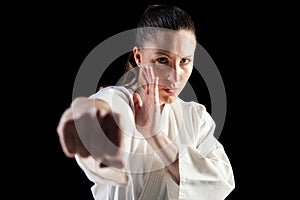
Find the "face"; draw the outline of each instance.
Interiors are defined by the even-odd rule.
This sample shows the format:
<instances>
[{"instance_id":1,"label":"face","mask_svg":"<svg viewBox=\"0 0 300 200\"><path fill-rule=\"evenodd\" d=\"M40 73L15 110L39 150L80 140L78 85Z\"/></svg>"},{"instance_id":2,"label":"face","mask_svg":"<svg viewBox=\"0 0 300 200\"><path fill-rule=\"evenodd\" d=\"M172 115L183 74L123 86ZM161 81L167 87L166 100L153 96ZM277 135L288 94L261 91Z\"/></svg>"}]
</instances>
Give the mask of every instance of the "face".
<instances>
[{"instance_id":1,"label":"face","mask_svg":"<svg viewBox=\"0 0 300 200\"><path fill-rule=\"evenodd\" d=\"M138 66L146 66L144 65L152 66L153 71L155 76L159 77L159 83L158 87L159 91L159 98L161 105L167 103L171 103L175 100L186 84L192 72L193 67L193 63L194 53L196 46L196 42L194 34L190 32L182 30L178 31L167 32L163 31L159 32L155 38L144 45L143 49L134 48L134 55Z\"/></svg>"}]
</instances>

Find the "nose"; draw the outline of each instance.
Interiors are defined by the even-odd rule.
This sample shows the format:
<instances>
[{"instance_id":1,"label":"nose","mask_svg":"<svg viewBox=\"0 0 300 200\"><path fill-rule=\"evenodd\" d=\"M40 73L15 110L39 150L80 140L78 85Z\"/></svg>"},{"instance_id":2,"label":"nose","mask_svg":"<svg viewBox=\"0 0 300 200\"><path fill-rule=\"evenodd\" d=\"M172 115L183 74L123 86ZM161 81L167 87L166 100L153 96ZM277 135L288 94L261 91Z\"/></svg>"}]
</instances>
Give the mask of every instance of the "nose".
<instances>
[{"instance_id":1,"label":"nose","mask_svg":"<svg viewBox=\"0 0 300 200\"><path fill-rule=\"evenodd\" d=\"M175 63L171 66L170 67L167 74L167 80L171 82L175 82L173 83L180 81L180 77L181 71L180 63Z\"/></svg>"}]
</instances>

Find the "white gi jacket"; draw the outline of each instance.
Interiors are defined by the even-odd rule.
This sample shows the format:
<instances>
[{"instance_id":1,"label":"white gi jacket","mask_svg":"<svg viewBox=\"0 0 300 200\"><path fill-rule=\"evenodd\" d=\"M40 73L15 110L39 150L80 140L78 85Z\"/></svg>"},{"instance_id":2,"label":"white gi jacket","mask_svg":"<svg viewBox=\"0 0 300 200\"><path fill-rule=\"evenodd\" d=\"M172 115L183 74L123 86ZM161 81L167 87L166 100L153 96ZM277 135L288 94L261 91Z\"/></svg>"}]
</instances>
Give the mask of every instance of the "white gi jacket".
<instances>
[{"instance_id":1,"label":"white gi jacket","mask_svg":"<svg viewBox=\"0 0 300 200\"><path fill-rule=\"evenodd\" d=\"M132 98L133 91L121 86L110 86L99 91L90 97L106 101L111 107L114 112L121 114L121 124L119 124L125 132L126 147L123 151L128 153L127 163L124 169L119 170L111 167L104 168L100 168L98 162L91 157L85 158L75 157L77 162L86 175L94 184L91 189L93 195L96 200L137 200L141 199L158 200L173 200L177 199L188 200L220 200L225 199L235 186L233 171L229 160L221 144L213 136L215 127L215 123L203 105L195 102L185 102L178 98L171 104L166 104L162 112L162 116L164 125L162 129L165 134L176 144L179 150L179 162L180 184L176 184L162 162L136 129L134 122L134 106Z\"/></svg>"}]
</instances>

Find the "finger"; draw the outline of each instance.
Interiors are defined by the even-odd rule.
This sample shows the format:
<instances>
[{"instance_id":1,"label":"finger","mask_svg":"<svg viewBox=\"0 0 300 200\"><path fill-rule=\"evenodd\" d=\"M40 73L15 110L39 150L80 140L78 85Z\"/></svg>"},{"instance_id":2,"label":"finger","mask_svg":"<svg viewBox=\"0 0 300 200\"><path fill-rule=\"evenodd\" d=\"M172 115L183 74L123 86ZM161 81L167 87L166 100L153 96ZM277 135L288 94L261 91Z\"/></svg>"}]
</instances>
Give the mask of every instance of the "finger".
<instances>
[{"instance_id":1,"label":"finger","mask_svg":"<svg viewBox=\"0 0 300 200\"><path fill-rule=\"evenodd\" d=\"M75 146L74 142L72 129L74 129L73 118L73 114L71 109L69 107L63 114L59 122L59 124L57 128L57 132L59 136L60 146L61 144L62 149L66 156L71 157L75 156L74 155L75 150Z\"/></svg>"},{"instance_id":2,"label":"finger","mask_svg":"<svg viewBox=\"0 0 300 200\"><path fill-rule=\"evenodd\" d=\"M154 84L154 75L153 70L151 66L146 66L146 74L148 82L148 94L152 96L150 97L153 98L154 96L154 92L153 88Z\"/></svg>"},{"instance_id":3,"label":"finger","mask_svg":"<svg viewBox=\"0 0 300 200\"><path fill-rule=\"evenodd\" d=\"M74 135L78 138L75 138L75 143L76 145L74 155L75 153L77 154L84 158L85 158L91 155L90 153L84 145L82 141L78 135L79 134Z\"/></svg>"},{"instance_id":4,"label":"finger","mask_svg":"<svg viewBox=\"0 0 300 200\"><path fill-rule=\"evenodd\" d=\"M146 83L150 83L151 79L150 81L149 69L150 68L146 65L142 67L142 72L143 78Z\"/></svg>"},{"instance_id":5,"label":"finger","mask_svg":"<svg viewBox=\"0 0 300 200\"><path fill-rule=\"evenodd\" d=\"M150 65L148 68L148 73L150 81L149 94L151 94L151 95L154 99L154 103L155 101L155 84L156 84L154 75L153 70L153 69Z\"/></svg>"},{"instance_id":6,"label":"finger","mask_svg":"<svg viewBox=\"0 0 300 200\"><path fill-rule=\"evenodd\" d=\"M105 147L105 150L108 155L112 155L114 156L115 154L119 153L120 148L124 147L123 146L123 133L119 126L120 119L120 115L115 113L116 114L110 113L103 118L100 124L101 127L107 139L108 139Z\"/></svg>"},{"instance_id":7,"label":"finger","mask_svg":"<svg viewBox=\"0 0 300 200\"><path fill-rule=\"evenodd\" d=\"M59 135L60 135L59 139L62 149L66 156L70 157L74 157L74 156L76 152L76 141L74 132L75 128L74 123L71 122L71 121L67 121L69 122L64 123L59 130Z\"/></svg>"},{"instance_id":8,"label":"finger","mask_svg":"<svg viewBox=\"0 0 300 200\"><path fill-rule=\"evenodd\" d=\"M153 85L155 82L155 78L152 66L147 66L147 71L148 83Z\"/></svg>"},{"instance_id":9,"label":"finger","mask_svg":"<svg viewBox=\"0 0 300 200\"><path fill-rule=\"evenodd\" d=\"M65 110L60 119L57 129L57 133L61 136L63 132L62 133L63 129L63 128L68 121L73 120L73 114L71 108L69 108Z\"/></svg>"},{"instance_id":10,"label":"finger","mask_svg":"<svg viewBox=\"0 0 300 200\"><path fill-rule=\"evenodd\" d=\"M153 68L151 65L149 68L149 77L150 77L152 81L154 81L155 76L154 75ZM153 83L155 82L151 82Z\"/></svg>"},{"instance_id":11,"label":"finger","mask_svg":"<svg viewBox=\"0 0 300 200\"><path fill-rule=\"evenodd\" d=\"M159 97L158 86L158 82L159 78L157 77L155 77L154 90L154 96L155 104L159 104Z\"/></svg>"},{"instance_id":12,"label":"finger","mask_svg":"<svg viewBox=\"0 0 300 200\"><path fill-rule=\"evenodd\" d=\"M90 154L84 146L81 140L78 135L75 125L72 109L68 108L63 114L60 120L59 124L57 128L57 132L59 136L59 140L63 151L67 157L74 157L75 154L78 154L83 157L88 157Z\"/></svg>"},{"instance_id":13,"label":"finger","mask_svg":"<svg viewBox=\"0 0 300 200\"><path fill-rule=\"evenodd\" d=\"M149 79L147 74L146 67L144 67L144 70L142 72L142 76L145 81L145 85L144 86L145 90L145 94L147 94L148 96L149 92Z\"/></svg>"},{"instance_id":14,"label":"finger","mask_svg":"<svg viewBox=\"0 0 300 200\"><path fill-rule=\"evenodd\" d=\"M141 108L143 104L141 96L137 93L135 92L133 95L133 100L135 107L136 105L140 108Z\"/></svg>"}]
</instances>

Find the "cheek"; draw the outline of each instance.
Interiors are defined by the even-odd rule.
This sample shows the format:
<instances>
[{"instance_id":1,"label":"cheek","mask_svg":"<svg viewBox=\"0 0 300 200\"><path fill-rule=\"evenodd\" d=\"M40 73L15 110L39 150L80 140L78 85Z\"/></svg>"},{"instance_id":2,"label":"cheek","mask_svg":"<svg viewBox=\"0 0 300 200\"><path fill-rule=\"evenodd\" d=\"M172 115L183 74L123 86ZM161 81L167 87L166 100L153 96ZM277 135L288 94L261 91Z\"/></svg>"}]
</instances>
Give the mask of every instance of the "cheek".
<instances>
[{"instance_id":1,"label":"cheek","mask_svg":"<svg viewBox=\"0 0 300 200\"><path fill-rule=\"evenodd\" d=\"M182 76L183 81L184 80L188 80L191 74L189 73L183 73Z\"/></svg>"},{"instance_id":2,"label":"cheek","mask_svg":"<svg viewBox=\"0 0 300 200\"><path fill-rule=\"evenodd\" d=\"M192 66L191 68L183 69L182 73L181 74L181 79L186 80L187 81L191 75L192 71Z\"/></svg>"},{"instance_id":3,"label":"cheek","mask_svg":"<svg viewBox=\"0 0 300 200\"><path fill-rule=\"evenodd\" d=\"M153 69L154 76L158 77L160 79L158 80L162 80L165 79L170 72L168 71L170 71L170 67L157 67L155 66L151 69Z\"/></svg>"},{"instance_id":4,"label":"cheek","mask_svg":"<svg viewBox=\"0 0 300 200\"><path fill-rule=\"evenodd\" d=\"M160 79L158 80L161 81L167 78L167 73L166 73L162 71L155 71L154 74L156 76Z\"/></svg>"}]
</instances>

